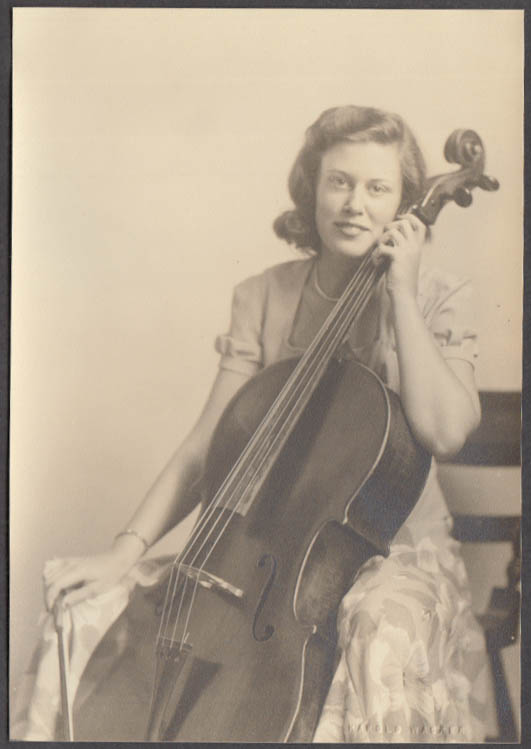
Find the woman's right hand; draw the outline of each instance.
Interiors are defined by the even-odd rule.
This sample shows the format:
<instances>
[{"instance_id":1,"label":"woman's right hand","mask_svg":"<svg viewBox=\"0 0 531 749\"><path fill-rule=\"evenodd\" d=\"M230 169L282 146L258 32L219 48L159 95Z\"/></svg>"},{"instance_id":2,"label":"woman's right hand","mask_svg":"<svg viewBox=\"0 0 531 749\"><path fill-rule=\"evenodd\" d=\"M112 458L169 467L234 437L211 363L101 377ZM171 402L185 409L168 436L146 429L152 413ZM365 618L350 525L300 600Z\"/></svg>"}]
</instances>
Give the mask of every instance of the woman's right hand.
<instances>
[{"instance_id":1,"label":"woman's right hand","mask_svg":"<svg viewBox=\"0 0 531 749\"><path fill-rule=\"evenodd\" d=\"M47 610L52 610L58 596L62 591L66 591L63 601L63 606L70 606L83 600L94 597L108 590L118 583L127 573L139 557L139 553L125 554L123 549L113 547L110 551L85 557L72 557L52 559L45 563L43 573L44 597Z\"/></svg>"}]
</instances>

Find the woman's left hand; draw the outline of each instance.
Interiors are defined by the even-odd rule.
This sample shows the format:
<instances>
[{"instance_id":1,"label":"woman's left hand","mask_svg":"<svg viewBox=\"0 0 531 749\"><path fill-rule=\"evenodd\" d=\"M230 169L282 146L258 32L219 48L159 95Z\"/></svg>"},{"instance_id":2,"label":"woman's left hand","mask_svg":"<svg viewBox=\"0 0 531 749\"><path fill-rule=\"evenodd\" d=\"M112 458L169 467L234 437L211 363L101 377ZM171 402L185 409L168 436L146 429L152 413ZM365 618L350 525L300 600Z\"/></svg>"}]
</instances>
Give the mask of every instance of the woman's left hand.
<instances>
[{"instance_id":1,"label":"woman's left hand","mask_svg":"<svg viewBox=\"0 0 531 749\"><path fill-rule=\"evenodd\" d=\"M399 215L396 220L386 226L380 238L374 257L379 258L388 258L390 262L386 277L387 289L392 296L396 294L406 294L416 298L417 294L421 250L426 234L426 227L414 214Z\"/></svg>"}]
</instances>

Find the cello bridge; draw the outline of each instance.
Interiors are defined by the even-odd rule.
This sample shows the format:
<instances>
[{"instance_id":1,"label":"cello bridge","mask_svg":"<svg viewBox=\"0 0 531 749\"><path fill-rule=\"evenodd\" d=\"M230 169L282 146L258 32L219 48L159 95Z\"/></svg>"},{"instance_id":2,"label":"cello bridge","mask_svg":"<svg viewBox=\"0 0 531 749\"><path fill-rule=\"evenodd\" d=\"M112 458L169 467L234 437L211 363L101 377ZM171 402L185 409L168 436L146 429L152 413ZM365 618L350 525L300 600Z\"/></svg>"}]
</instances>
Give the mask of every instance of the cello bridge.
<instances>
[{"instance_id":1,"label":"cello bridge","mask_svg":"<svg viewBox=\"0 0 531 749\"><path fill-rule=\"evenodd\" d=\"M239 600L244 599L244 591L219 577L200 568L197 568L190 565L180 564L178 568L184 575L191 579L196 581L201 586L207 589L214 589L231 595Z\"/></svg>"}]
</instances>

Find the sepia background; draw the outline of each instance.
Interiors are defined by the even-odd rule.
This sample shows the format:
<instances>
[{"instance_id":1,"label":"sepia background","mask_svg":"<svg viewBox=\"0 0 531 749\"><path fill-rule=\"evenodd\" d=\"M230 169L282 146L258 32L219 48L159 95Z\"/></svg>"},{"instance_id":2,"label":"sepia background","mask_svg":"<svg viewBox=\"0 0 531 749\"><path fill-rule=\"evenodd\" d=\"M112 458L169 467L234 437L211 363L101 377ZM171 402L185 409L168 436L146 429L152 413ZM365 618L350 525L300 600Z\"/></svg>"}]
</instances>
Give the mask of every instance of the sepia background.
<instances>
[{"instance_id":1,"label":"sepia background","mask_svg":"<svg viewBox=\"0 0 531 749\"><path fill-rule=\"evenodd\" d=\"M442 153L446 138L454 128L475 128L487 148L487 172L501 181L498 193L475 192L474 205L465 211L452 204L442 212L426 252L435 264L473 279L476 290L481 352L476 379L483 390L519 390L521 385L522 243L523 11L60 9L15 8L14 15L11 465L11 685L14 690L38 636L42 565L49 557L83 554L103 549L124 525L151 482L197 416L217 369L214 335L227 329L233 284L273 263L296 258L296 252L275 238L270 224L289 205L286 178L307 126L327 107L351 103L382 107L402 114L418 137L431 173L449 170ZM450 505L463 511L517 513L520 507L519 470L452 468ZM490 585L503 582L509 549L467 550L476 609L484 608ZM518 654L516 646L503 652L510 670L513 700L518 698ZM190 522L173 532L155 551L178 549Z\"/></svg>"}]
</instances>

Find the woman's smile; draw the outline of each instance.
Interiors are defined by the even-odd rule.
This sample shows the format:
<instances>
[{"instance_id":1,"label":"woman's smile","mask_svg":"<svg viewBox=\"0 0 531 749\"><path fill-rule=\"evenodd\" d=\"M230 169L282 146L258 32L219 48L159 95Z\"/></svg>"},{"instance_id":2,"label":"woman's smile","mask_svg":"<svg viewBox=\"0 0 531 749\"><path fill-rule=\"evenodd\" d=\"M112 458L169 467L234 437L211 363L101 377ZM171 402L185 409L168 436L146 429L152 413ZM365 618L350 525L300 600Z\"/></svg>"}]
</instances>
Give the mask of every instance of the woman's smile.
<instances>
[{"instance_id":1,"label":"woman's smile","mask_svg":"<svg viewBox=\"0 0 531 749\"><path fill-rule=\"evenodd\" d=\"M361 225L362 224L346 221L337 221L333 223L338 228L339 232L347 238L356 239L362 233L370 230L369 227Z\"/></svg>"}]
</instances>

